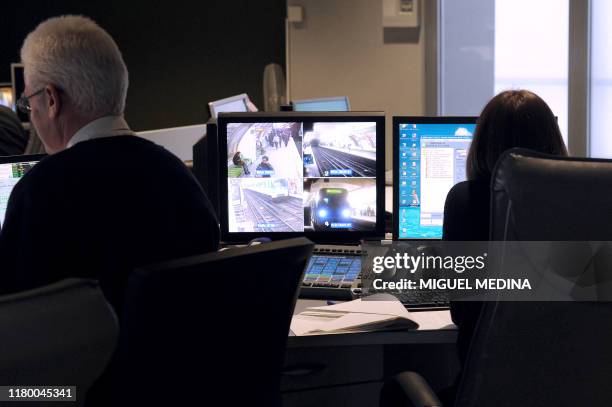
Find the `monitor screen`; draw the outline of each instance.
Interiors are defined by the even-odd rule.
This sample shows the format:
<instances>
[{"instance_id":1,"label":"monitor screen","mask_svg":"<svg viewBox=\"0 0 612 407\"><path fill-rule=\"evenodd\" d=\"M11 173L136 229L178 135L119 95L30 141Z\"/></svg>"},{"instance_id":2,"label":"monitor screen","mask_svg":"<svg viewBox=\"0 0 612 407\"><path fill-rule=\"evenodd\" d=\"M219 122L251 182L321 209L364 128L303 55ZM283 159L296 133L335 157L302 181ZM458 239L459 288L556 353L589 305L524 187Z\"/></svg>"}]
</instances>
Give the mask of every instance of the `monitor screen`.
<instances>
[{"instance_id":1,"label":"monitor screen","mask_svg":"<svg viewBox=\"0 0 612 407\"><path fill-rule=\"evenodd\" d=\"M339 114L287 113L271 114L224 114L219 117L220 156L225 158L221 176L221 207L221 223L224 239L243 241L258 236L281 237L299 234L315 237L322 241L352 239L356 242L362 237L383 235L384 228L384 117L382 113Z\"/></svg>"},{"instance_id":2,"label":"monitor screen","mask_svg":"<svg viewBox=\"0 0 612 407\"><path fill-rule=\"evenodd\" d=\"M22 64L11 64L11 73L13 93L13 97L14 103L21 97L25 90L24 73L24 69ZM29 123L29 117L27 114L23 113L17 109L15 110L22 123Z\"/></svg>"},{"instance_id":3,"label":"monitor screen","mask_svg":"<svg viewBox=\"0 0 612 407\"><path fill-rule=\"evenodd\" d=\"M12 93L12 87L11 83L6 84L2 83L0 83L0 105L7 107L7 108L14 109Z\"/></svg>"},{"instance_id":4,"label":"monitor screen","mask_svg":"<svg viewBox=\"0 0 612 407\"><path fill-rule=\"evenodd\" d=\"M441 239L442 235L444 204L448 193L456 183L466 180L466 158L475 128L477 117L394 117L394 187L394 237L401 239Z\"/></svg>"},{"instance_id":5,"label":"monitor screen","mask_svg":"<svg viewBox=\"0 0 612 407\"><path fill-rule=\"evenodd\" d=\"M336 112L350 111L348 96L343 96L341 97L337 97L314 99L297 100L292 102L294 111L301 112Z\"/></svg>"},{"instance_id":6,"label":"monitor screen","mask_svg":"<svg viewBox=\"0 0 612 407\"><path fill-rule=\"evenodd\" d=\"M37 163L39 162L43 155L24 155L22 156L0 157L0 229L4 223L5 215L9 198L12 190L15 185L23 175Z\"/></svg>"},{"instance_id":7,"label":"monitor screen","mask_svg":"<svg viewBox=\"0 0 612 407\"><path fill-rule=\"evenodd\" d=\"M219 113L247 112L249 111L248 102L248 97L246 93L238 95L211 102L209 104L209 109L212 117L217 118Z\"/></svg>"}]
</instances>

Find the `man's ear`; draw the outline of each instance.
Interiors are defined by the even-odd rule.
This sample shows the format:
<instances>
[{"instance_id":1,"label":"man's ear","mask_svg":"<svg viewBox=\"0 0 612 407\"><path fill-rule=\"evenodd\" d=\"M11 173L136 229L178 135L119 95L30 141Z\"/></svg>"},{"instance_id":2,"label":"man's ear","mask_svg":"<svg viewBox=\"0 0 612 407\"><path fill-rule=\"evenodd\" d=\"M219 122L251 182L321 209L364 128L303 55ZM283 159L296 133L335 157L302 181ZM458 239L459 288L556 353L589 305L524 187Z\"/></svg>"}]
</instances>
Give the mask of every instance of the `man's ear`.
<instances>
[{"instance_id":1,"label":"man's ear","mask_svg":"<svg viewBox=\"0 0 612 407\"><path fill-rule=\"evenodd\" d=\"M47 97L47 101L48 113L50 119L56 118L59 114L61 110L61 102L60 98L59 91L55 86L51 85L47 85L45 88L45 93Z\"/></svg>"}]
</instances>

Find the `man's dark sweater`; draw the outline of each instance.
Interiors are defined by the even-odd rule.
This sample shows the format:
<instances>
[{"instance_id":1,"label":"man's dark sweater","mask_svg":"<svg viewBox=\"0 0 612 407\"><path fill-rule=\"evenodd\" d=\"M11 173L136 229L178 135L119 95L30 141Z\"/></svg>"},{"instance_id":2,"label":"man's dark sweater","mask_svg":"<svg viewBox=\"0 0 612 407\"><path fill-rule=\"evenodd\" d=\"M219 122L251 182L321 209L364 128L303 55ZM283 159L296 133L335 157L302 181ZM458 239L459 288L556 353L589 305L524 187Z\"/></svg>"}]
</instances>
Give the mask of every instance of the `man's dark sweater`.
<instances>
[{"instance_id":1,"label":"man's dark sweater","mask_svg":"<svg viewBox=\"0 0 612 407\"><path fill-rule=\"evenodd\" d=\"M26 174L16 185L9 200L5 221L0 232L0 294L20 291L72 276L98 278L109 302L119 311L122 304L128 274L136 267L162 261L216 250L219 242L219 228L210 203L196 180L180 160L162 148L149 141L133 136L115 136L80 142L66 150L45 158Z\"/></svg>"}]
</instances>

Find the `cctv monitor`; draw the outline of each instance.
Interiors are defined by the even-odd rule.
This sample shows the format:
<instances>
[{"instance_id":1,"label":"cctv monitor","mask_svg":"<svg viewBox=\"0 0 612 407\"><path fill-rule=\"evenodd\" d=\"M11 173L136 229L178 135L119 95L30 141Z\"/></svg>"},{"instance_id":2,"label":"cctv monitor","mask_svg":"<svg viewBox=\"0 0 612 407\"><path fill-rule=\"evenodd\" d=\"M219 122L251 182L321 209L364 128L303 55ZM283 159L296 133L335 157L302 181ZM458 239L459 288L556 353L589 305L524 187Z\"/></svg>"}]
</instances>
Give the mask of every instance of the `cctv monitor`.
<instances>
[{"instance_id":1,"label":"cctv monitor","mask_svg":"<svg viewBox=\"0 0 612 407\"><path fill-rule=\"evenodd\" d=\"M16 104L17 100L22 96L25 90L24 73L24 69L23 64L17 64L13 63L11 66L12 95L14 104ZM20 119L22 123L29 123L29 115L21 112L15 107L15 111Z\"/></svg>"},{"instance_id":2,"label":"cctv monitor","mask_svg":"<svg viewBox=\"0 0 612 407\"><path fill-rule=\"evenodd\" d=\"M293 110L299 112L336 112L350 111L349 101L347 96L341 96L339 97L335 97L312 99L296 100L292 102Z\"/></svg>"},{"instance_id":3,"label":"cctv monitor","mask_svg":"<svg viewBox=\"0 0 612 407\"><path fill-rule=\"evenodd\" d=\"M444 205L447 194L456 183L466 180L466 159L476 125L477 117L393 117L393 187L394 239L442 239Z\"/></svg>"},{"instance_id":4,"label":"cctv monitor","mask_svg":"<svg viewBox=\"0 0 612 407\"><path fill-rule=\"evenodd\" d=\"M219 113L224 112L246 112L250 111L249 106L249 99L247 94L243 93L238 95L210 102L209 107L210 113L212 118L217 118Z\"/></svg>"},{"instance_id":5,"label":"cctv monitor","mask_svg":"<svg viewBox=\"0 0 612 407\"><path fill-rule=\"evenodd\" d=\"M275 114L261 113L248 113L220 114L218 121L218 134L220 165L220 218L223 241L240 242L263 236L278 239L304 234L317 242L356 243L364 237L384 236L384 140L385 118L383 113L344 113L280 112Z\"/></svg>"},{"instance_id":6,"label":"cctv monitor","mask_svg":"<svg viewBox=\"0 0 612 407\"><path fill-rule=\"evenodd\" d=\"M19 156L0 157L0 229L4 223L5 216L9 198L13 188L20 179L36 164L45 156L43 155L23 155Z\"/></svg>"},{"instance_id":7,"label":"cctv monitor","mask_svg":"<svg viewBox=\"0 0 612 407\"><path fill-rule=\"evenodd\" d=\"M14 106L12 92L12 85L9 81L9 83L0 83L0 105L4 106L11 109L14 109Z\"/></svg>"}]
</instances>

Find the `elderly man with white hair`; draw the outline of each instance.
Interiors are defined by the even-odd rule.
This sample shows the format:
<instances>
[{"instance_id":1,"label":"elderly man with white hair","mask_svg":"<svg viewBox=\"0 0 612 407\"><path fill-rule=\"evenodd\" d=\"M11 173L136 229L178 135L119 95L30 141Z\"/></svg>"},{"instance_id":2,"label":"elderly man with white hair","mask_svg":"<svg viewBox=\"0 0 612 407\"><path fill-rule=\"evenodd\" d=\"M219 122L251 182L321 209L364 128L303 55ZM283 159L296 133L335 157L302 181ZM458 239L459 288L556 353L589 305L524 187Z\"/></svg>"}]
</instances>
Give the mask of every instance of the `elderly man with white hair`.
<instances>
[{"instance_id":1,"label":"elderly man with white hair","mask_svg":"<svg viewBox=\"0 0 612 407\"><path fill-rule=\"evenodd\" d=\"M21 51L25 74L25 91L18 103L20 109L29 112L31 121L50 155L28 172L16 185L9 200L5 221L0 234L0 293L20 291L72 276L98 278L106 297L116 309L120 310L128 275L136 267L165 260L217 250L219 236L218 223L207 198L196 180L181 161L161 147L134 135L123 117L128 86L128 72L118 47L109 34L90 19L78 16L63 16L46 20L27 36Z\"/></svg>"}]
</instances>

